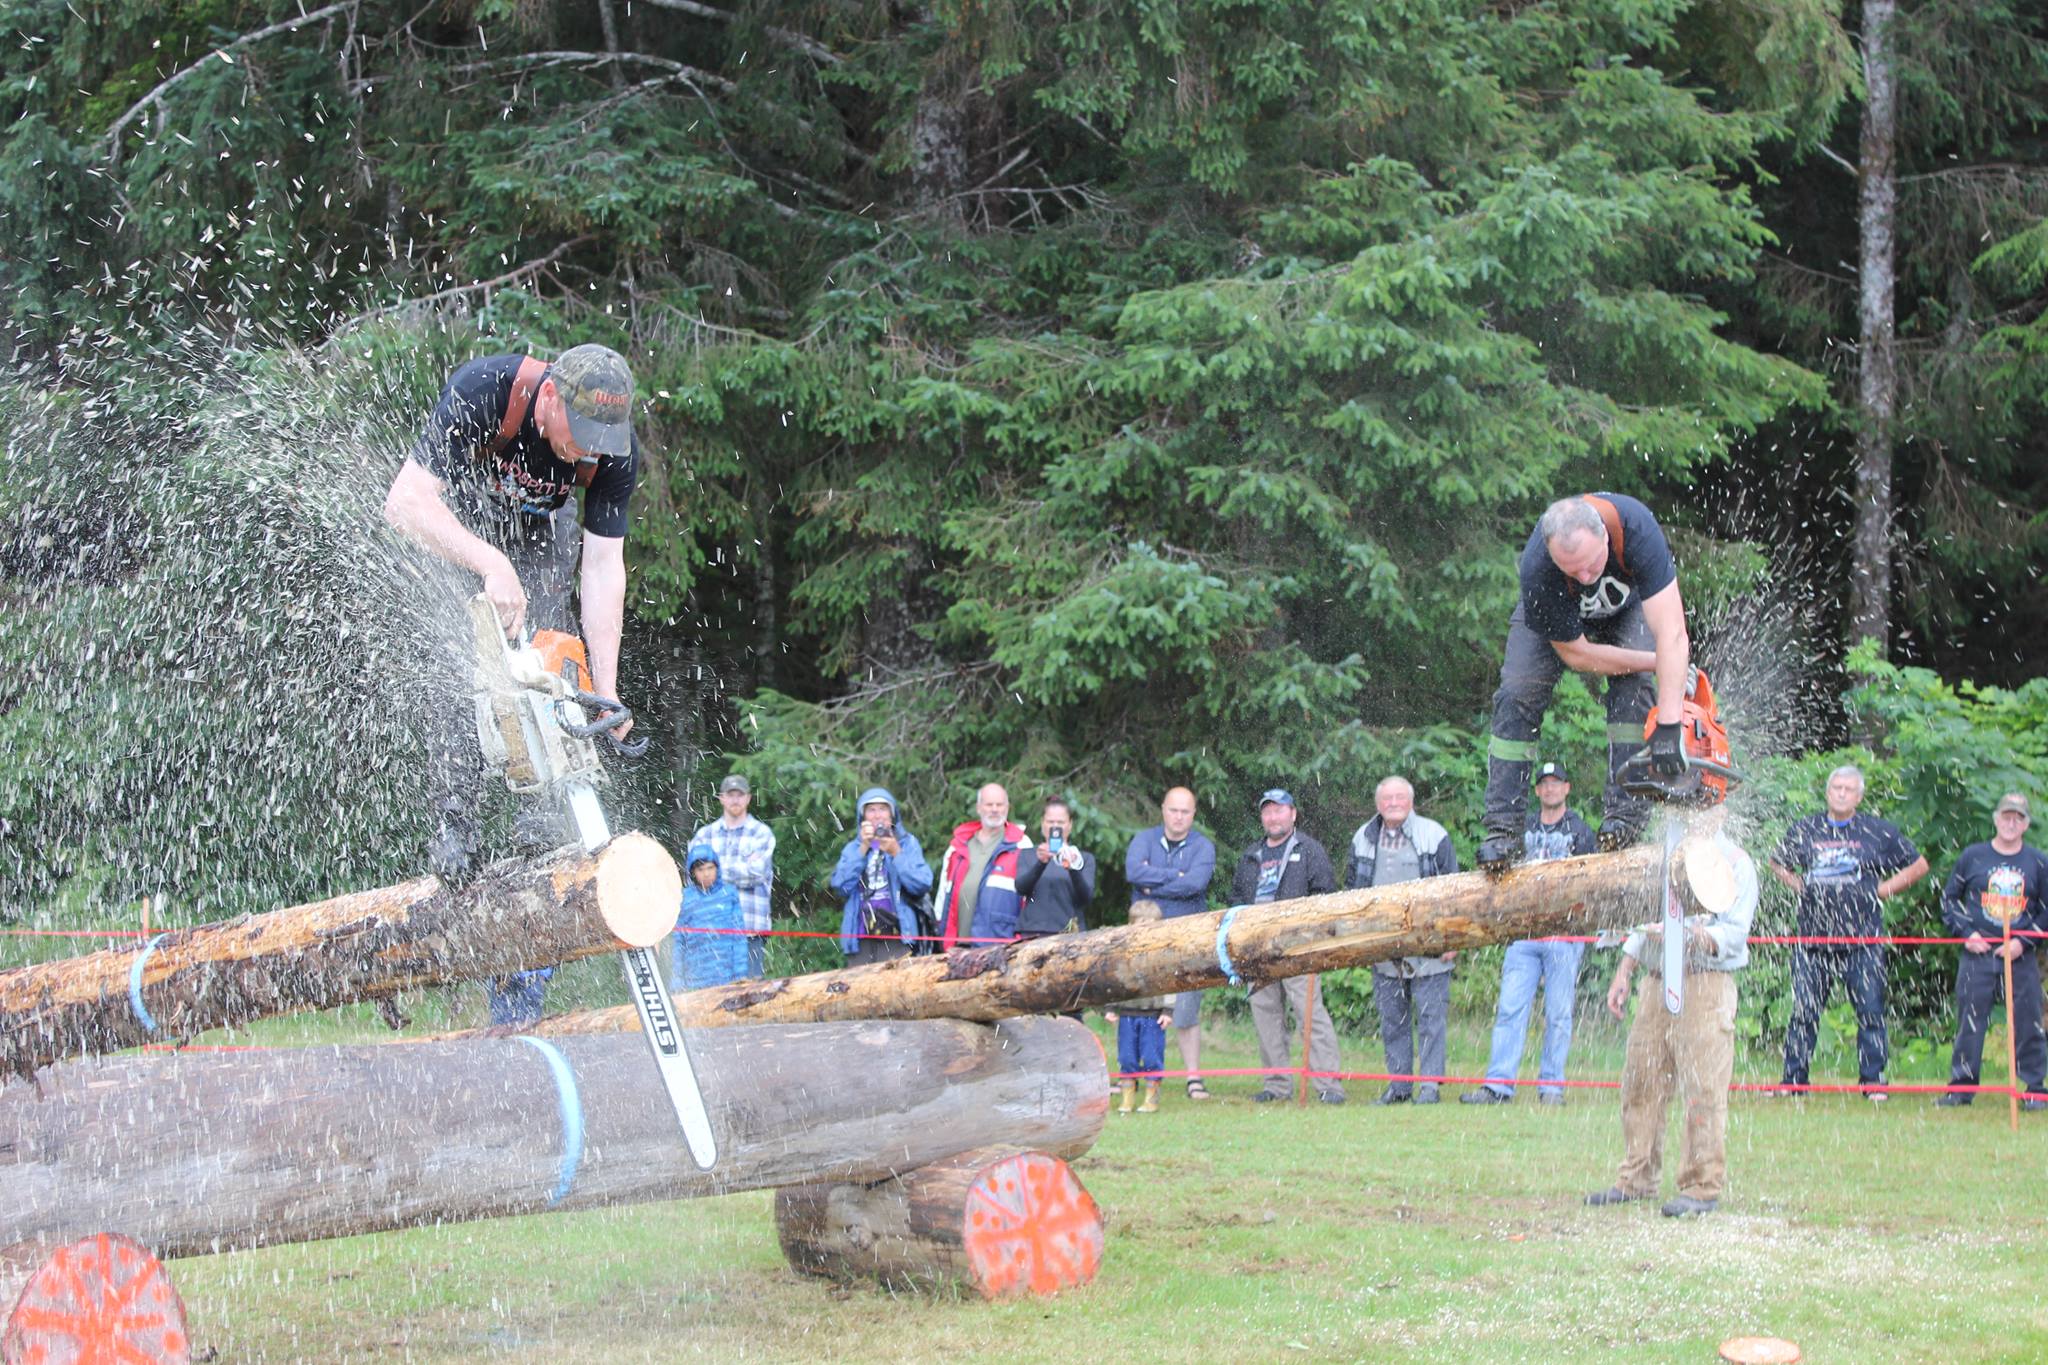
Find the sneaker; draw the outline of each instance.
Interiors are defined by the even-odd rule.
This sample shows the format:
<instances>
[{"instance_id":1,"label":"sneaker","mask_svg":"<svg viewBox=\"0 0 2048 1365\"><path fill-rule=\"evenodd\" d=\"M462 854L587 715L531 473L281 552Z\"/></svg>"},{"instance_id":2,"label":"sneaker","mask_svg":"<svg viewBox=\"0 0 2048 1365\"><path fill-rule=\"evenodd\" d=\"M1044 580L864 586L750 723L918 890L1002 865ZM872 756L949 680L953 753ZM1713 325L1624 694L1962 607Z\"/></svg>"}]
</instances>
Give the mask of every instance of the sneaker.
<instances>
[{"instance_id":1,"label":"sneaker","mask_svg":"<svg viewBox=\"0 0 2048 1365\"><path fill-rule=\"evenodd\" d=\"M2048 1109L2048 1095L2031 1092L2020 1099L2019 1108L2025 1112L2037 1112Z\"/></svg>"},{"instance_id":2,"label":"sneaker","mask_svg":"<svg viewBox=\"0 0 2048 1365\"><path fill-rule=\"evenodd\" d=\"M1262 1104L1287 1101L1291 1096L1283 1093L1275 1093L1262 1090L1253 1096L1253 1103Z\"/></svg>"},{"instance_id":3,"label":"sneaker","mask_svg":"<svg viewBox=\"0 0 2048 1365\"><path fill-rule=\"evenodd\" d=\"M1547 1106L1562 1106L1565 1102L1565 1095L1561 1092L1540 1092L1538 1098L1540 1104Z\"/></svg>"},{"instance_id":4,"label":"sneaker","mask_svg":"<svg viewBox=\"0 0 2048 1365\"><path fill-rule=\"evenodd\" d=\"M1327 1105L1340 1106L1347 1102L1347 1096L1340 1092L1322 1092L1318 1094L1319 1102Z\"/></svg>"},{"instance_id":5,"label":"sneaker","mask_svg":"<svg viewBox=\"0 0 2048 1365\"><path fill-rule=\"evenodd\" d=\"M1672 1218L1695 1217L1713 1212L1718 1206L1718 1199L1699 1199L1680 1194L1664 1204L1661 1211L1664 1216Z\"/></svg>"},{"instance_id":6,"label":"sneaker","mask_svg":"<svg viewBox=\"0 0 2048 1365\"><path fill-rule=\"evenodd\" d=\"M1372 1102L1378 1106L1392 1105L1411 1102L1412 1098L1411 1092L1397 1092L1393 1086L1389 1086Z\"/></svg>"},{"instance_id":7,"label":"sneaker","mask_svg":"<svg viewBox=\"0 0 2048 1365\"><path fill-rule=\"evenodd\" d=\"M1460 1104L1477 1105L1496 1105L1510 1103L1514 1097L1510 1094L1502 1094L1488 1086L1482 1086L1477 1089L1465 1092L1459 1098Z\"/></svg>"},{"instance_id":8,"label":"sneaker","mask_svg":"<svg viewBox=\"0 0 2048 1365\"><path fill-rule=\"evenodd\" d=\"M1865 1093L1865 1099L1874 1104L1880 1104L1888 1102L1889 1096L1887 1092L1880 1090L1872 1090Z\"/></svg>"},{"instance_id":9,"label":"sneaker","mask_svg":"<svg viewBox=\"0 0 2048 1365\"><path fill-rule=\"evenodd\" d=\"M1971 1105L1974 1098L1974 1094L1955 1092L1949 1092L1941 1095L1933 1102L1935 1107L1965 1107Z\"/></svg>"},{"instance_id":10,"label":"sneaker","mask_svg":"<svg viewBox=\"0 0 2048 1365\"><path fill-rule=\"evenodd\" d=\"M1623 1191L1619 1186L1612 1186L1606 1189L1586 1195L1583 1201L1587 1206L1602 1207L1640 1201L1650 1197L1646 1194L1633 1194Z\"/></svg>"},{"instance_id":11,"label":"sneaker","mask_svg":"<svg viewBox=\"0 0 2048 1365\"><path fill-rule=\"evenodd\" d=\"M1510 834L1492 834L1485 838L1479 846L1476 856L1476 863L1481 870L1491 872L1503 871L1521 861L1526 851L1525 841L1520 833Z\"/></svg>"},{"instance_id":12,"label":"sneaker","mask_svg":"<svg viewBox=\"0 0 2048 1365\"><path fill-rule=\"evenodd\" d=\"M1786 1083L1777 1087L1764 1089L1761 1093L1763 1097L1772 1099L1793 1098L1798 1096L1801 1092L1794 1089L1790 1083Z\"/></svg>"},{"instance_id":13,"label":"sneaker","mask_svg":"<svg viewBox=\"0 0 2048 1365\"><path fill-rule=\"evenodd\" d=\"M1440 1102L1439 1088L1435 1085L1427 1085L1418 1087L1414 1095L1414 1104L1435 1104Z\"/></svg>"}]
</instances>

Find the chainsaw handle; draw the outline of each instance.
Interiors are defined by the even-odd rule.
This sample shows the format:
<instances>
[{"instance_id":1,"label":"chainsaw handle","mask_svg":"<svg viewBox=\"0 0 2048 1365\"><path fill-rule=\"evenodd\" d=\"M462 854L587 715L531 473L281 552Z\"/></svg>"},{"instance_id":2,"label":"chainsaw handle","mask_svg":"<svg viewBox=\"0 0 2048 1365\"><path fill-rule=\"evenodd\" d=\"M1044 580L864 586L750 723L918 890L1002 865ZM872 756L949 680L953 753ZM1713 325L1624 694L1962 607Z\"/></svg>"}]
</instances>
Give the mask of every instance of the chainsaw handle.
<instances>
[{"instance_id":1,"label":"chainsaw handle","mask_svg":"<svg viewBox=\"0 0 2048 1365\"><path fill-rule=\"evenodd\" d=\"M582 722L571 722L565 709L567 701L557 702L557 719L566 733L579 738L602 737L619 757L638 758L646 754L652 736L644 736L637 740L622 740L611 734L618 726L632 719L632 710L616 700L578 689L573 700L588 712L595 713L595 719Z\"/></svg>"},{"instance_id":2,"label":"chainsaw handle","mask_svg":"<svg viewBox=\"0 0 2048 1365\"><path fill-rule=\"evenodd\" d=\"M645 735L633 740L620 740L607 729L602 736L616 755L623 758L636 759L645 755L651 745L651 736Z\"/></svg>"}]
</instances>

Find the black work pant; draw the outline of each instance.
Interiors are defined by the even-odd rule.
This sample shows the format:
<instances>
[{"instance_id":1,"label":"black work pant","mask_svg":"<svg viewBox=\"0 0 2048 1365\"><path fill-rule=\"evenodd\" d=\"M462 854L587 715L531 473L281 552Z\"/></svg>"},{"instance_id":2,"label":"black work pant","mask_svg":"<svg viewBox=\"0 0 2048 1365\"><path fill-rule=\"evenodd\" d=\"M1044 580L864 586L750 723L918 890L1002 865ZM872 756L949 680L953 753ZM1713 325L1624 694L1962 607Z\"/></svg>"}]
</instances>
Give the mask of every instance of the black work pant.
<instances>
[{"instance_id":1,"label":"black work pant","mask_svg":"<svg viewBox=\"0 0 2048 1365\"><path fill-rule=\"evenodd\" d=\"M1993 953L1973 954L1964 949L1959 963L1957 977L1958 1030L1952 1054L1951 1085L1979 1085L1983 1047L1991 1009L2004 992L2003 962ZM2048 1085L2048 1035L2043 1034L2041 986L2036 951L2029 949L2014 961L2012 969L2013 998L2008 1004L2008 1026L2013 1029L2018 1076L2026 1090L2040 1092Z\"/></svg>"},{"instance_id":2,"label":"black work pant","mask_svg":"<svg viewBox=\"0 0 2048 1365\"><path fill-rule=\"evenodd\" d=\"M1484 825L1487 835L1522 834L1542 721L1565 667L1554 646L1526 625L1520 604L1512 614L1499 687L1493 698ZM1656 697L1653 672L1608 677L1605 698L1610 776L1603 797L1603 825L1621 825L1639 829L1647 818L1647 801L1624 793L1614 778L1624 760L1644 745L1643 728ZM1656 645L1638 598L1632 596L1628 606L1613 618L1587 624L1585 634L1589 642L1652 651Z\"/></svg>"},{"instance_id":3,"label":"black work pant","mask_svg":"<svg viewBox=\"0 0 2048 1365\"><path fill-rule=\"evenodd\" d=\"M1812 948L1795 945L1791 959L1792 1005L1784 1043L1783 1082L1788 1085L1807 1085L1818 1024L1835 980L1842 980L1856 1016L1859 1083L1869 1085L1884 1082L1888 1058L1886 1015L1887 977L1883 945L1844 945Z\"/></svg>"}]
</instances>

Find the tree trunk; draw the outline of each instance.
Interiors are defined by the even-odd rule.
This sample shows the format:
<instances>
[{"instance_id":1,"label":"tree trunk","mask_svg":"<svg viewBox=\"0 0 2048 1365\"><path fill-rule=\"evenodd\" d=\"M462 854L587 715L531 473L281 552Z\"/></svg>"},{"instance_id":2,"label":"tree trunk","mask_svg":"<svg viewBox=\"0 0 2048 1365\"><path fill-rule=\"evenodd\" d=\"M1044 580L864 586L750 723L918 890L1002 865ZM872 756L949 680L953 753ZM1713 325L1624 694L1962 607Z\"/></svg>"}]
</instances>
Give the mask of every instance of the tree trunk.
<instances>
[{"instance_id":1,"label":"tree trunk","mask_svg":"<svg viewBox=\"0 0 2048 1365\"><path fill-rule=\"evenodd\" d=\"M1862 115L1859 162L1859 364L1854 495L1856 515L1851 564L1851 635L1854 640L1874 639L1882 650L1888 643L1891 587L1892 473L1892 424L1896 400L1897 372L1894 325L1896 182L1896 89L1891 46L1896 0L1866 0L1863 12L1863 54L1866 89Z\"/></svg>"},{"instance_id":2,"label":"tree trunk","mask_svg":"<svg viewBox=\"0 0 2048 1365\"><path fill-rule=\"evenodd\" d=\"M681 877L667 850L647 836L628 833L593 855L574 849L541 864L498 863L470 885L449 889L432 877L303 906L160 934L138 949L117 949L0 972L0 1061L21 1075L64 1057L108 1052L290 1012L387 997L403 989L450 980L484 978L633 946L652 946L674 927Z\"/></svg>"},{"instance_id":3,"label":"tree trunk","mask_svg":"<svg viewBox=\"0 0 2048 1365\"><path fill-rule=\"evenodd\" d=\"M875 1182L966 1150L1000 1145L1077 1156L1096 1140L1109 1104L1100 1048L1086 1028L1068 1019L1029 1018L990 1027L949 1021L815 1025L720 1031L693 1041L692 1052L719 1139L720 1163L707 1173L694 1166L638 1036L569 1038L554 1046L519 1038L217 1053L153 1053L53 1067L40 1090L16 1086L0 1096L0 1206L7 1214L0 1260L17 1264L86 1234L121 1231L161 1256L189 1255L440 1223L825 1181Z\"/></svg>"},{"instance_id":4,"label":"tree trunk","mask_svg":"<svg viewBox=\"0 0 2048 1365\"><path fill-rule=\"evenodd\" d=\"M1073 1010L1139 997L1226 984L1216 942L1222 920L1231 915L1227 946L1231 963L1247 984L1525 938L1652 922L1661 916L1661 847L1646 843L1625 851L1523 865L1499 875L1468 873L1059 936L787 978L742 982L675 997L683 1026L869 1018L946 1018L988 1020ZM637 1029L632 1009L619 1008L541 1022L533 1031L549 1034ZM1687 844L1695 889L1706 885L1718 850Z\"/></svg>"},{"instance_id":5,"label":"tree trunk","mask_svg":"<svg viewBox=\"0 0 2048 1365\"><path fill-rule=\"evenodd\" d=\"M1064 1161L1050 1155L1004 1148L971 1151L908 1171L877 1184L817 1184L785 1188L775 1198L777 1238L792 1268L835 1279L875 1279L890 1288L921 1292L955 1285L972 1288L987 1298L1024 1295L1041 1296L1093 1282L1104 1243L1101 1211Z\"/></svg>"}]
</instances>

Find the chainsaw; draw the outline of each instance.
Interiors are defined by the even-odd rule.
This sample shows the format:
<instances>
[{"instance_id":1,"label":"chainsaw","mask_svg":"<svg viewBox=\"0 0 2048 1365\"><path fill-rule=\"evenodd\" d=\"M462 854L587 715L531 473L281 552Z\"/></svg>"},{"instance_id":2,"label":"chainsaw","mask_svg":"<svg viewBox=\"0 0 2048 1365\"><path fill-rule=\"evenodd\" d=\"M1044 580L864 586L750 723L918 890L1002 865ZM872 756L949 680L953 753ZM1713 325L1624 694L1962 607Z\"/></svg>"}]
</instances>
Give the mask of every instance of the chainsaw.
<instances>
[{"instance_id":1,"label":"chainsaw","mask_svg":"<svg viewBox=\"0 0 2048 1365\"><path fill-rule=\"evenodd\" d=\"M487 767L501 774L513 793L539 795L566 805L585 850L594 852L610 841L611 831L596 789L604 777L597 746L600 737L621 756L636 757L646 751L648 739L622 743L611 732L632 714L620 702L594 694L582 640L565 632L541 630L515 647L507 637L489 599L479 593L469 604L477 654L474 688L478 739ZM665 1089L695 1164L708 1171L716 1161L716 1141L675 1014L652 948L638 946L620 954L626 980Z\"/></svg>"},{"instance_id":2,"label":"chainsaw","mask_svg":"<svg viewBox=\"0 0 2048 1365\"><path fill-rule=\"evenodd\" d=\"M1647 744L1622 762L1615 779L1627 794L1673 806L1701 808L1723 803L1744 777L1732 764L1732 753L1710 679L1703 669L1691 668L1680 716L1682 771L1669 777L1656 772ZM1664 905L1661 917L1663 996L1666 1011L1675 1016L1683 1010L1687 927L1684 909L1671 879L1674 859L1683 834L1682 822L1675 819L1666 822L1660 880ZM1648 715L1643 732L1646 742L1653 735L1660 719L1654 706Z\"/></svg>"}]
</instances>

